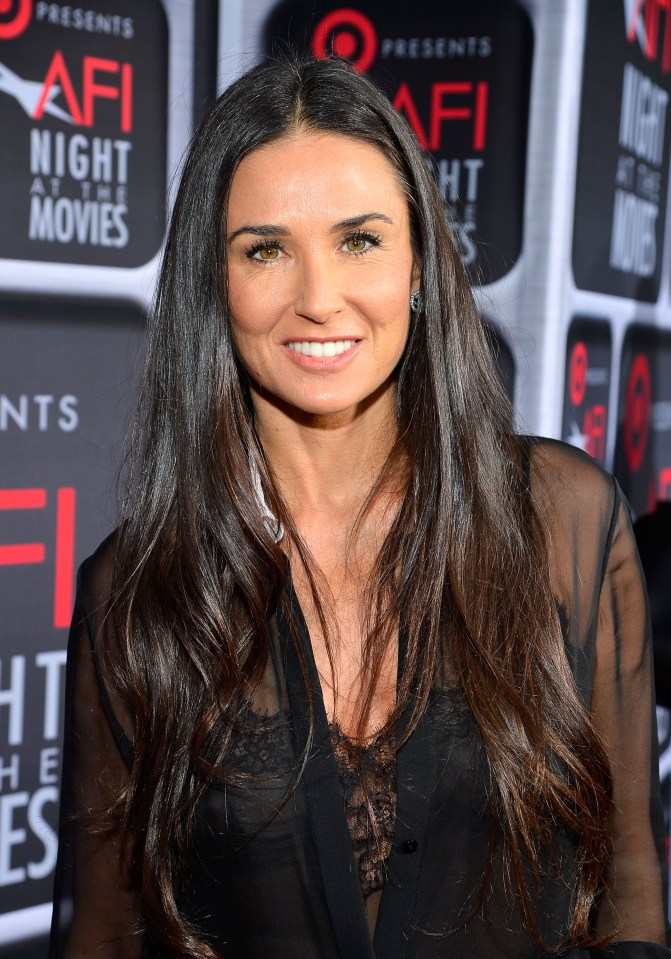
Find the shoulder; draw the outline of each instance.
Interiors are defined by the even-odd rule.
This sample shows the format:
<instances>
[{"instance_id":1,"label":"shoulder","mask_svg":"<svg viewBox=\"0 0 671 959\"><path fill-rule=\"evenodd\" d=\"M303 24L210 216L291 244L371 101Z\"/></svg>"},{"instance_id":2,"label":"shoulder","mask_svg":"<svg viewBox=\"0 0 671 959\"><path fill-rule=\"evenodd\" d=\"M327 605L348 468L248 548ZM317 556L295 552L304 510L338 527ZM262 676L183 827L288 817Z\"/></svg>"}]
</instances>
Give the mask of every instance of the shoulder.
<instances>
[{"instance_id":1,"label":"shoulder","mask_svg":"<svg viewBox=\"0 0 671 959\"><path fill-rule=\"evenodd\" d=\"M530 488L535 507L540 515L569 527L587 522L591 525L610 526L621 499L621 493L613 476L588 454L559 440L533 436L525 438L529 452L529 470Z\"/></svg>"},{"instance_id":2,"label":"shoulder","mask_svg":"<svg viewBox=\"0 0 671 959\"><path fill-rule=\"evenodd\" d=\"M113 583L116 558L120 532L118 528L103 540L96 550L81 563L78 573L77 586L80 607L88 622L93 634L99 632L95 626L109 606Z\"/></svg>"},{"instance_id":3,"label":"shoulder","mask_svg":"<svg viewBox=\"0 0 671 959\"><path fill-rule=\"evenodd\" d=\"M528 439L529 459L529 482L533 507L546 541L551 579L555 593L568 609L582 608L586 621L591 621L593 603L600 589L611 552L615 533L619 523L628 522L628 508L614 477L583 451L556 440L534 437Z\"/></svg>"},{"instance_id":4,"label":"shoulder","mask_svg":"<svg viewBox=\"0 0 671 959\"><path fill-rule=\"evenodd\" d=\"M111 577L114 567L120 536L120 528L116 528L101 542L94 552L83 560L80 566L80 577L88 582L95 580L107 579Z\"/></svg>"},{"instance_id":5,"label":"shoulder","mask_svg":"<svg viewBox=\"0 0 671 959\"><path fill-rule=\"evenodd\" d=\"M68 650L68 656L77 675L77 696L86 709L89 723L97 715L101 723L109 726L126 763L130 767L133 758L132 739L134 724L132 717L118 695L117 668L123 655L115 638L112 611L115 566L120 533L118 529L111 533L79 567L77 587L77 597Z\"/></svg>"}]
</instances>

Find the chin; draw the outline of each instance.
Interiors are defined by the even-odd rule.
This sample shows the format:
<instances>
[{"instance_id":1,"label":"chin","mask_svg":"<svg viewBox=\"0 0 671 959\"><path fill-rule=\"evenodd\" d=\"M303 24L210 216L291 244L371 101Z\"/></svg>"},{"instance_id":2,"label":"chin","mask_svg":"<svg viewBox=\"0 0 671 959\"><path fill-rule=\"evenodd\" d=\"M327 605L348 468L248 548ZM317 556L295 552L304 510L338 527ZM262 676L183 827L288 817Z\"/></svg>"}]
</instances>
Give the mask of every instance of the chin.
<instances>
[{"instance_id":1,"label":"chin","mask_svg":"<svg viewBox=\"0 0 671 959\"><path fill-rule=\"evenodd\" d=\"M312 402L304 402L295 405L294 409L299 416L312 416L319 417L355 415L357 411L365 401L360 400L346 401L331 401L316 400Z\"/></svg>"},{"instance_id":2,"label":"chin","mask_svg":"<svg viewBox=\"0 0 671 959\"><path fill-rule=\"evenodd\" d=\"M391 409L395 411L395 395L379 389L369 394L344 397L317 397L310 399L304 398L294 406L294 417L304 419L309 417L327 419L331 419L336 423L343 423L352 421L358 416L377 410L376 416L383 414L389 404Z\"/></svg>"},{"instance_id":3,"label":"chin","mask_svg":"<svg viewBox=\"0 0 671 959\"><path fill-rule=\"evenodd\" d=\"M388 405L395 410L395 380L390 377L380 384L374 384L370 390L361 390L361 383L358 390L323 393L316 391L298 389L294 390L274 390L268 385L264 387L257 381L251 388L257 400L280 411L292 419L321 418L352 419L376 406L379 412Z\"/></svg>"}]
</instances>

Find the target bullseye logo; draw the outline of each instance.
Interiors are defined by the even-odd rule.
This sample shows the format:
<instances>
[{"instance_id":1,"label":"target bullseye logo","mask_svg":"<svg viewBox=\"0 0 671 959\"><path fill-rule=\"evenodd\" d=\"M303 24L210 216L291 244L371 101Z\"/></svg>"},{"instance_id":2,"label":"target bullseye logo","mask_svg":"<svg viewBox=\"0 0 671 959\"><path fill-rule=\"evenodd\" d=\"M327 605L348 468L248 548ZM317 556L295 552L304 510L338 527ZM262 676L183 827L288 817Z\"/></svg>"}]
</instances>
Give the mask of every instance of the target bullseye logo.
<instances>
[{"instance_id":1,"label":"target bullseye logo","mask_svg":"<svg viewBox=\"0 0 671 959\"><path fill-rule=\"evenodd\" d=\"M30 22L32 16L33 0L0 0L0 39L12 39L20 35L26 29Z\"/></svg>"},{"instance_id":2,"label":"target bullseye logo","mask_svg":"<svg viewBox=\"0 0 671 959\"><path fill-rule=\"evenodd\" d=\"M353 68L358 72L366 72L374 61L377 52L378 44L376 31L370 19L356 9L342 8L325 15L315 29L312 40L312 50L316 59L324 59L333 55L351 60Z\"/></svg>"},{"instance_id":3,"label":"target bullseye logo","mask_svg":"<svg viewBox=\"0 0 671 959\"><path fill-rule=\"evenodd\" d=\"M569 369L569 386L571 403L576 406L581 405L584 399L586 388L588 361L587 349L584 342L578 341L575 345L572 352Z\"/></svg>"},{"instance_id":4,"label":"target bullseye logo","mask_svg":"<svg viewBox=\"0 0 671 959\"><path fill-rule=\"evenodd\" d=\"M631 369L627 385L624 425L624 444L627 462L629 467L632 471L637 471L642 465L647 444L650 424L651 384L650 370L648 360L644 354L640 353L635 356Z\"/></svg>"}]
</instances>

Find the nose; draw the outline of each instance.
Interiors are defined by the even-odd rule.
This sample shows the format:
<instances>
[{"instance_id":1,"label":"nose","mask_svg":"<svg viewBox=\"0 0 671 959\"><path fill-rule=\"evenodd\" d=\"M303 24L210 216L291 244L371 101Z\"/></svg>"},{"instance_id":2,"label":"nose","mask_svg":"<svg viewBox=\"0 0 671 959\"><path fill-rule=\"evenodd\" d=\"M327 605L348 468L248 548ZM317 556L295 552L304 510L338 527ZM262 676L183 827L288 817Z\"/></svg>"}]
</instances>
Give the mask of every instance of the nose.
<instances>
[{"instance_id":1,"label":"nose","mask_svg":"<svg viewBox=\"0 0 671 959\"><path fill-rule=\"evenodd\" d=\"M344 298L341 290L339 274L336 264L328 262L327 256L311 255L303 260L298 272L294 308L297 315L302 316L316 323L324 324L334 315L341 311L344 305Z\"/></svg>"}]
</instances>

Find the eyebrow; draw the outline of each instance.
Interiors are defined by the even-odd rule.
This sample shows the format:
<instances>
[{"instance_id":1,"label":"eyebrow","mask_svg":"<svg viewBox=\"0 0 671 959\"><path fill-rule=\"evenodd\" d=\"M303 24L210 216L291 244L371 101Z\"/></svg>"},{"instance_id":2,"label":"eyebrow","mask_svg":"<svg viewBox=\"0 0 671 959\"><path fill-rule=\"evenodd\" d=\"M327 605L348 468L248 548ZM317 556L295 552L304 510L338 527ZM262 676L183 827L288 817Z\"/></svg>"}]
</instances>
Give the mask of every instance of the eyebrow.
<instances>
[{"instance_id":1,"label":"eyebrow","mask_svg":"<svg viewBox=\"0 0 671 959\"><path fill-rule=\"evenodd\" d=\"M285 227L272 224L261 224L257 225L244 225L232 232L228 238L229 244L243 233L261 237L291 236L291 231ZM392 219L383 213L377 212L370 212L342 220L332 226L329 231L332 235L347 229L355 229L371 221L378 220L393 225Z\"/></svg>"},{"instance_id":2,"label":"eyebrow","mask_svg":"<svg viewBox=\"0 0 671 959\"><path fill-rule=\"evenodd\" d=\"M265 224L261 225L245 225L239 228L229 235L228 240L229 244L241 234L250 234L261 237L280 236L289 236L290 232L286 227L270 224Z\"/></svg>"},{"instance_id":3,"label":"eyebrow","mask_svg":"<svg viewBox=\"0 0 671 959\"><path fill-rule=\"evenodd\" d=\"M372 220L380 220L393 226L393 221L385 214L377 212L371 212L343 220L333 225L329 232L333 234L346 229L355 229Z\"/></svg>"}]
</instances>

